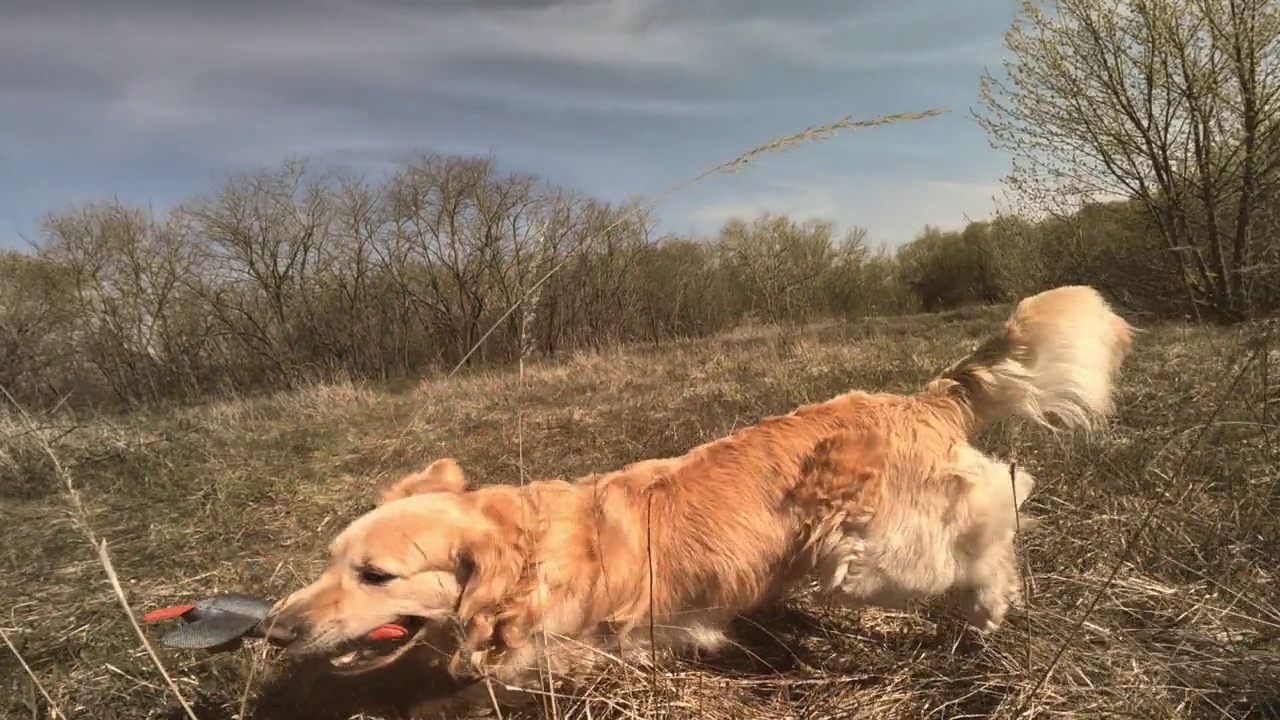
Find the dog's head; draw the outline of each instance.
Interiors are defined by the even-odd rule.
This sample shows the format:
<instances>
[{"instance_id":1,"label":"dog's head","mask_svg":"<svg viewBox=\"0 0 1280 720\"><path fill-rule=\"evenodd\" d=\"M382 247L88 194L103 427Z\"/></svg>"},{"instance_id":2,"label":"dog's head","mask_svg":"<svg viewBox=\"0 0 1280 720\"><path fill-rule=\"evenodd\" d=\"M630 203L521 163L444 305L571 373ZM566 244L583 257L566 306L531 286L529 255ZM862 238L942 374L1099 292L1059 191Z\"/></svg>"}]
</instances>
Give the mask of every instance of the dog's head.
<instances>
[{"instance_id":1,"label":"dog's head","mask_svg":"<svg viewBox=\"0 0 1280 720\"><path fill-rule=\"evenodd\" d=\"M273 627L274 642L299 655L327 657L340 672L363 672L390 664L416 643L448 643L454 647L442 651L446 656L459 645L454 628L463 627L463 649L473 651L492 637L498 605L514 590L524 566L523 544L512 538L520 520L485 498L483 491L470 491L458 465L447 457L399 481L382 493L380 504L345 528L330 544L328 566L316 581L281 600L264 623ZM393 622L409 630L408 637L381 641L370 637L373 630Z\"/></svg>"}]
</instances>

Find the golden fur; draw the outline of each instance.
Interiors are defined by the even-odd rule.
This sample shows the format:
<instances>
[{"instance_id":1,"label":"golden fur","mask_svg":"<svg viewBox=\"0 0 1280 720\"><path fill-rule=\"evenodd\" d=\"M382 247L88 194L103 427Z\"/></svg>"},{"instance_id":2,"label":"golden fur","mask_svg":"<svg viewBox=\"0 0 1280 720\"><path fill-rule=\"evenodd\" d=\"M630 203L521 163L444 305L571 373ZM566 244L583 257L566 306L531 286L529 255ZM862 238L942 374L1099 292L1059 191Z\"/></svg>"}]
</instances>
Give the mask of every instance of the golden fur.
<instances>
[{"instance_id":1,"label":"golden fur","mask_svg":"<svg viewBox=\"0 0 1280 720\"><path fill-rule=\"evenodd\" d=\"M1021 506L1035 485L1032 477L980 452L969 443L980 428L1003 417L1019 417L1056 428L1087 427L1110 411L1112 378L1128 350L1133 329L1090 287L1062 287L1021 301L1004 330L912 396L850 392L694 448L681 457L647 460L571 482L549 479L522 486L469 487L457 463L445 458L387 488L378 507L354 521L332 542L330 566L315 582L279 602L271 620L296 634L291 649L334 656L380 624L409 617L425 620L416 640L446 643L454 672L483 672L513 682L536 670L535 657L545 655L557 670L569 670L605 653L685 645L714 649L731 617L800 590L812 590L845 604L892 607L945 594L957 597L972 625L994 631L1021 593L1012 544ZM357 670L384 664L404 652L402 647L357 666Z\"/></svg>"}]
</instances>

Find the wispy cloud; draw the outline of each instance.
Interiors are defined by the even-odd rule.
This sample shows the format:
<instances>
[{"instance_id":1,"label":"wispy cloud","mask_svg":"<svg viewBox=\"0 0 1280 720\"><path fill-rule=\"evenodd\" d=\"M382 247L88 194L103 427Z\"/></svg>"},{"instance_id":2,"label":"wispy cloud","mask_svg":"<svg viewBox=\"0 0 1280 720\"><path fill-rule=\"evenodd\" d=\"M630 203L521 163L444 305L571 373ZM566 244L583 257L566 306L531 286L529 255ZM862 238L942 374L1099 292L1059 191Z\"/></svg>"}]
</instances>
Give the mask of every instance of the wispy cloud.
<instances>
[{"instance_id":1,"label":"wispy cloud","mask_svg":"<svg viewBox=\"0 0 1280 720\"><path fill-rule=\"evenodd\" d=\"M874 242L889 241L896 244L909 240L927 225L949 229L958 229L968 222L989 219L1002 207L1002 185L997 182L972 182L940 181L927 178L904 178L881 183L872 178L854 176L849 178L827 178L823 181L763 181L747 192L725 193L724 197L693 205L677 204L672 210L700 231L709 234L731 218L752 218L764 212L781 213L796 219L830 219L845 229L857 226L867 229Z\"/></svg>"}]
</instances>

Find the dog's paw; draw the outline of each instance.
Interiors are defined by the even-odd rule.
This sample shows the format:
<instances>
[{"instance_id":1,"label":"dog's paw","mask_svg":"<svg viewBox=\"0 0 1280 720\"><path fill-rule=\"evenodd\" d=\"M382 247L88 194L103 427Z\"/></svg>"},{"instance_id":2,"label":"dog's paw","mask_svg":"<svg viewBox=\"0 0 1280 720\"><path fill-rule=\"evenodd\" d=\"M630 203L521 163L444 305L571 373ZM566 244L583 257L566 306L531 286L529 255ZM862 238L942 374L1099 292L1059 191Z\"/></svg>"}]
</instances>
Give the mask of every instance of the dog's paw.
<instances>
[{"instance_id":1,"label":"dog's paw","mask_svg":"<svg viewBox=\"0 0 1280 720\"><path fill-rule=\"evenodd\" d=\"M973 600L964 607L964 613L966 621L981 634L988 635L995 632L1002 625L1009 608L1008 600L1004 597L990 593L978 592Z\"/></svg>"}]
</instances>

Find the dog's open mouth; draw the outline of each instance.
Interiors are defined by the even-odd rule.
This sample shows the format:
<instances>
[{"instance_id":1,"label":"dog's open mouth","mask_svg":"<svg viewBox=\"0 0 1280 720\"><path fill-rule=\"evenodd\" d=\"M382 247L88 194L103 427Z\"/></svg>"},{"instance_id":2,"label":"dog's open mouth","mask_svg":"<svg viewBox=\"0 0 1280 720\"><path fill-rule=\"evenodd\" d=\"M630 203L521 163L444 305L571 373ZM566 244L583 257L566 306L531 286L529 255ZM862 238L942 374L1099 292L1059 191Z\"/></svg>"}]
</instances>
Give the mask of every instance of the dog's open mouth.
<instances>
[{"instance_id":1,"label":"dog's open mouth","mask_svg":"<svg viewBox=\"0 0 1280 720\"><path fill-rule=\"evenodd\" d=\"M426 622L423 618L408 616L401 616L393 624L404 629L405 633L374 633L367 637L345 643L328 659L335 672L350 674L364 672L388 665L398 659L414 645L426 628Z\"/></svg>"}]
</instances>

